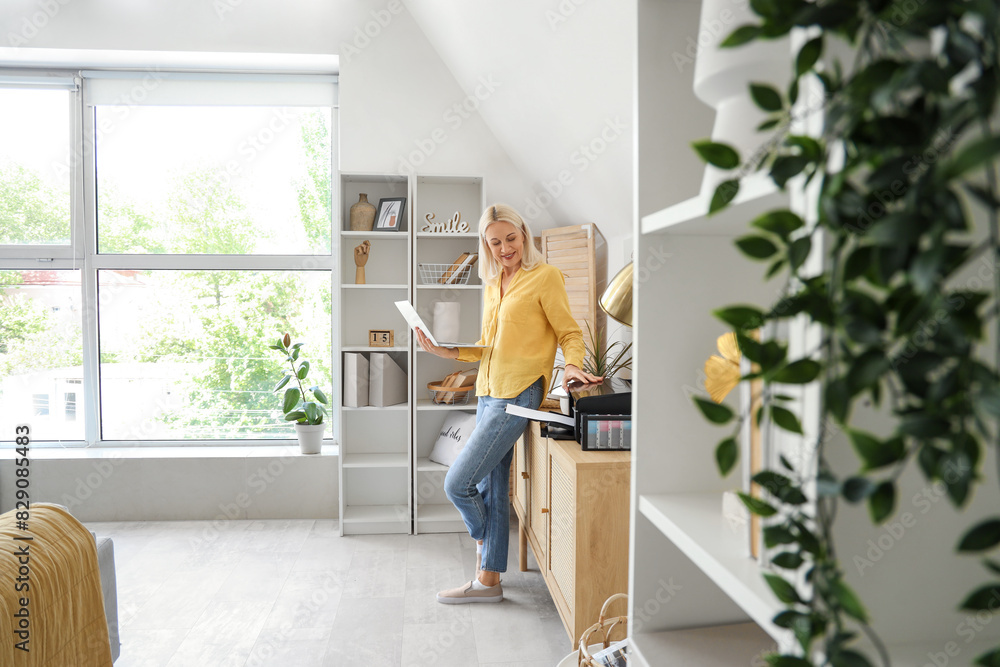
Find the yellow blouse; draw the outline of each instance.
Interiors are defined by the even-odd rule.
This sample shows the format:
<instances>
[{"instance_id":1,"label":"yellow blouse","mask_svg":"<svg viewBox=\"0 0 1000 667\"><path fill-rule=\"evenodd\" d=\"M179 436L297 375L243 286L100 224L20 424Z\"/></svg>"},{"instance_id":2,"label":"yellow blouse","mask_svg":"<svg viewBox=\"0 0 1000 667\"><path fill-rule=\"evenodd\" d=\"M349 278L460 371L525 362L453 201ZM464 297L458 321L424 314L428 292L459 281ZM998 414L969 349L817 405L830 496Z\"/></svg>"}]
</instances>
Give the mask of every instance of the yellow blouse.
<instances>
[{"instance_id":1,"label":"yellow blouse","mask_svg":"<svg viewBox=\"0 0 1000 667\"><path fill-rule=\"evenodd\" d=\"M529 271L518 269L501 298L499 285L485 285L482 330L478 344L490 346L483 348L460 348L458 360L467 362L480 361L476 390L478 396L487 395L496 398L514 398L542 376L547 390L551 378L557 345L561 347L566 363L582 368L585 350L582 332L571 313L563 274L557 267L541 264Z\"/></svg>"}]
</instances>

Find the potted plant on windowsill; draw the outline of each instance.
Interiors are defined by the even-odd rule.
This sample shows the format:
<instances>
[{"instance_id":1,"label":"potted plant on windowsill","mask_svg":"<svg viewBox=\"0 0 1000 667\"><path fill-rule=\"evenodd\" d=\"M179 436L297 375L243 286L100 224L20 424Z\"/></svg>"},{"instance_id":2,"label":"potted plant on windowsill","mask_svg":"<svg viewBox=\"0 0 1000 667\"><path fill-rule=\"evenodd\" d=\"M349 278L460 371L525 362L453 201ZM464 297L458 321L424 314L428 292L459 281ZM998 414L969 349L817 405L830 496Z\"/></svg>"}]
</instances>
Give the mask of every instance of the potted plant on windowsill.
<instances>
[{"instance_id":1,"label":"potted plant on windowsill","mask_svg":"<svg viewBox=\"0 0 1000 667\"><path fill-rule=\"evenodd\" d=\"M282 410L286 421L294 421L301 452L305 454L318 454L321 450L322 441L326 425L324 421L326 410L323 406L329 404L329 399L318 386L304 387L303 382L307 377L310 369L309 361L299 359L303 342L292 343L290 334L286 333L269 347L285 355L289 368L273 390L276 393L284 389Z\"/></svg>"}]
</instances>

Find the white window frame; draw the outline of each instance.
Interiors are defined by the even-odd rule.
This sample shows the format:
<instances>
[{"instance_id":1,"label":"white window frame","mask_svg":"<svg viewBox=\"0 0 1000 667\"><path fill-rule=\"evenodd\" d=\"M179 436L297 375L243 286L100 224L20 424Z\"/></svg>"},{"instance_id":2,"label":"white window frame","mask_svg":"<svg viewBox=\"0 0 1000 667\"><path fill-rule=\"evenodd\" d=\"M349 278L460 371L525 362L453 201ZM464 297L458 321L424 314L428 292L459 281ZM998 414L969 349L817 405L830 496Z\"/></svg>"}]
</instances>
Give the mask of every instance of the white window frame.
<instances>
[{"instance_id":1,"label":"white window frame","mask_svg":"<svg viewBox=\"0 0 1000 667\"><path fill-rule=\"evenodd\" d=\"M339 176L339 131L338 62L336 56L301 56L285 54L173 54L133 52L92 52L77 57L78 69L54 67L65 54L42 48L37 51L31 64L42 69L0 68L0 86L56 86L71 90L71 240L69 245L0 245L0 270L81 270L82 295L83 383L77 394L77 420L84 421L84 440L53 443L37 441L32 444L68 447L247 446L276 446L287 442L281 439L130 441L101 439L97 277L100 270L192 270L329 271L331 299L336 299L339 280L340 235ZM331 248L328 254L288 255L255 255L99 254L97 247L96 167L94 149L94 102L88 99L88 81L135 78L142 67L156 70L157 76L184 81L242 81L252 83L284 82L331 83ZM331 308L335 322L331 332L331 363L338 343L334 338L338 308ZM10 59L4 57L10 49L0 48L0 63Z\"/></svg>"}]
</instances>

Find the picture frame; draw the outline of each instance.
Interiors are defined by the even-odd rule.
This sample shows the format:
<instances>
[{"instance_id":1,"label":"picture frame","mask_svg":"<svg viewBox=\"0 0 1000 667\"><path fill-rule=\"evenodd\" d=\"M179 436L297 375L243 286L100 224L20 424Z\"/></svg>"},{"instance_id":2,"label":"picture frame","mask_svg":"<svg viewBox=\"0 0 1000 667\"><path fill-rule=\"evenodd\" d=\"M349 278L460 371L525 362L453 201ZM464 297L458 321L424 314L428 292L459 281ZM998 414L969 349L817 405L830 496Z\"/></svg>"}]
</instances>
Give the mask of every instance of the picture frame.
<instances>
[{"instance_id":1,"label":"picture frame","mask_svg":"<svg viewBox=\"0 0 1000 667\"><path fill-rule=\"evenodd\" d=\"M381 198L379 201L376 214L374 228L375 231L400 231L405 221L404 215L405 215L406 197L391 197L389 198Z\"/></svg>"}]
</instances>

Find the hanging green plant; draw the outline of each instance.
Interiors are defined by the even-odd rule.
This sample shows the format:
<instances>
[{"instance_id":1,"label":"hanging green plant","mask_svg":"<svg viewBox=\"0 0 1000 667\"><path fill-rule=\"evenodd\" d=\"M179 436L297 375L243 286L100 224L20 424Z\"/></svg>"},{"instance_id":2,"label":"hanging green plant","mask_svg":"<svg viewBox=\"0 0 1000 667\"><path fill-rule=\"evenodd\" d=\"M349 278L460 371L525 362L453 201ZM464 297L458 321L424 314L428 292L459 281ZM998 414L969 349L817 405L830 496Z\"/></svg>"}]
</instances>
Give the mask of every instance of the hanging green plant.
<instances>
[{"instance_id":1,"label":"hanging green plant","mask_svg":"<svg viewBox=\"0 0 1000 667\"><path fill-rule=\"evenodd\" d=\"M800 650L768 656L768 664L780 667L815 665L858 667L890 663L859 596L846 584L832 535L837 503L866 503L872 522L882 523L898 506L897 479L905 468L916 466L928 481L942 484L955 507L965 507L978 480L985 446L996 447L1000 409L999 342L986 334L1000 321L1000 195L996 178L1000 139L993 125L1000 87L1000 10L996 1L906 2L887 0L751 0L760 22L738 28L723 42L728 48L806 28L808 37L792 64L794 80L786 92L759 82L748 93L770 117L758 129L771 133L754 159L746 164L732 147L707 141L695 143L696 152L707 162L723 170L764 170L778 188L800 191L812 184L817 208L804 217L790 210L771 210L750 222L751 231L735 243L750 260L767 262L766 278L785 277L783 299L768 310L742 305L720 308L714 314L734 330L741 353L760 368L750 376L764 382L762 415L785 432L803 433L792 398L774 391L773 385L820 383L822 402L814 478L807 479L783 458L780 470L764 470L753 477L768 492L762 498L742 497L752 514L776 518L763 531L764 545L778 551L771 560L781 574L765 574L768 586L787 607L773 621L793 634ZM996 515L969 527L956 550L985 556L984 585L941 603L970 612L994 611L1000 598L1000 507ZM822 331L822 344L802 358L789 358L787 345L773 336L777 323L802 316ZM863 467L854 474L838 477L828 464L824 451L830 424L844 430ZM852 412L862 399L891 416L892 432L880 436L852 426ZM710 422L737 426L748 417L701 398L695 403ZM983 289L956 286L958 273L981 261L988 265L992 282ZM823 113L823 130L819 136L794 135L789 129L799 113ZM739 193L740 178L732 177L717 187L710 206L713 213L726 207ZM724 438L715 457L724 475L736 466L734 436ZM799 103L799 89L816 80L822 85L823 108ZM827 53L835 40L852 46L852 62L845 65ZM878 663L857 648L858 629L876 646ZM977 657L976 665L1000 667L999 647ZM972 211L978 209L987 221L986 239L975 235ZM814 247L823 253L822 267L804 269ZM803 492L808 482L817 483L814 503ZM748 332L758 328L771 333L758 342ZM801 579L809 583L808 595L793 584Z\"/></svg>"}]
</instances>

